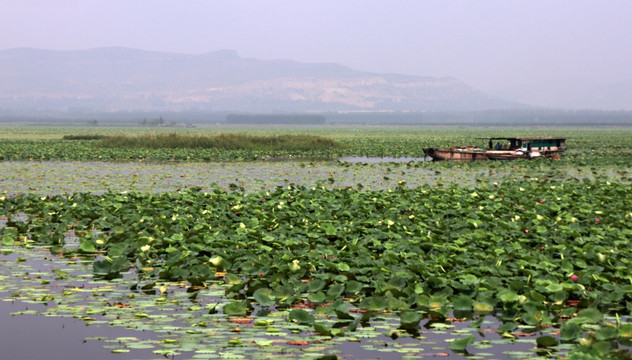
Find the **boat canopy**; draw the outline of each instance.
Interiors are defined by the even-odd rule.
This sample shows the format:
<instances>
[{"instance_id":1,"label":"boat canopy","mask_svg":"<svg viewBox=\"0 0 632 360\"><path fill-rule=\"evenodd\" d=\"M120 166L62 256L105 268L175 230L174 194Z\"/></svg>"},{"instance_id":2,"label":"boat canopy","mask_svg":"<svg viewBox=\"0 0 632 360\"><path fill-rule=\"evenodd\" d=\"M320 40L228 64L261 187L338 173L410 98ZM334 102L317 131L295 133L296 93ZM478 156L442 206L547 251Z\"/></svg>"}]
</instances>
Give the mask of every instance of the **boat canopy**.
<instances>
[{"instance_id":1,"label":"boat canopy","mask_svg":"<svg viewBox=\"0 0 632 360\"><path fill-rule=\"evenodd\" d=\"M531 152L533 150L548 150L563 151L567 148L565 142L568 137L481 137L480 139L489 141L488 148L493 149L493 142L499 141L505 142L509 142L509 146L504 146L497 142L495 149L509 149L513 150L520 149Z\"/></svg>"}]
</instances>

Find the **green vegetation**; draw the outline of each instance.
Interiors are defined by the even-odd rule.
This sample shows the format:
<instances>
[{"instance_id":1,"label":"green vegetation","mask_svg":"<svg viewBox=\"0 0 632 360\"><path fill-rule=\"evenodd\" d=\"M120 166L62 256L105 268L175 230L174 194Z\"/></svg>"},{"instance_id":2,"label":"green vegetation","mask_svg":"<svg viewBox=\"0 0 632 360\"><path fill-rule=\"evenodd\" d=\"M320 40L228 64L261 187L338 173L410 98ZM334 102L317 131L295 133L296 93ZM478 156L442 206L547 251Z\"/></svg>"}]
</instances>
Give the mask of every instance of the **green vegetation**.
<instances>
[{"instance_id":1,"label":"green vegetation","mask_svg":"<svg viewBox=\"0 0 632 360\"><path fill-rule=\"evenodd\" d=\"M193 149L236 150L265 151L293 151L297 152L308 151L321 151L339 147L335 141L320 136L304 135L257 136L242 134L222 134L214 136L202 136L171 133L169 134L150 134L138 136L132 136L118 135L105 137L98 145L105 147L125 149L130 148L157 149Z\"/></svg>"},{"instance_id":2,"label":"green vegetation","mask_svg":"<svg viewBox=\"0 0 632 360\"><path fill-rule=\"evenodd\" d=\"M161 161L184 160L211 161L233 161L302 158L332 158L340 156L344 151L347 145L324 134L311 134L304 132L275 134L269 131L259 131L252 134L247 131L230 129L219 132L198 133L184 128L180 132L164 131L150 133L140 132L126 133L124 128L102 128L100 133L86 130L86 134L76 131L71 135L66 134L52 135L44 130L41 135L36 132L29 134L28 129L18 128L18 132L24 130L24 134L18 134L17 138L0 133L0 160L140 160Z\"/></svg>"},{"instance_id":3,"label":"green vegetation","mask_svg":"<svg viewBox=\"0 0 632 360\"><path fill-rule=\"evenodd\" d=\"M197 190L150 195L141 193L57 196L22 195L1 200L2 212L9 216L1 237L6 244L25 239L53 246L53 252L62 251L66 234L71 229L80 239L79 253L105 252L105 260L94 261L94 274L111 279L136 266L140 283L186 280L192 287L204 287L221 271L227 271L225 296L233 300L226 315L248 316L255 307L280 309L302 303L332 307L339 320L367 321L386 310L399 314L402 328L414 328L426 317L444 322L448 316L477 319L483 313L498 313L502 323L499 332L536 331L543 326L561 326L574 332L564 340L578 342L584 336L597 342L630 341L624 336L617 336L620 326L601 322L604 313L614 312L627 317L632 303L630 248L632 209L630 186L593 182L560 182L536 179L490 187L464 188L456 185L443 190L426 187L411 189L400 187L387 192L290 187L272 192L245 194L239 191L203 193ZM317 327L312 315L301 312L297 321L319 333L332 333L330 328ZM596 324L598 331L614 331L612 339L600 340L583 324ZM360 319L348 311L354 307L367 312ZM576 313L585 314L596 314L564 321Z\"/></svg>"},{"instance_id":4,"label":"green vegetation","mask_svg":"<svg viewBox=\"0 0 632 360\"><path fill-rule=\"evenodd\" d=\"M627 358L632 341L632 251L629 244L632 237L632 153L629 129L556 130L535 128L519 135L569 135L568 150L559 161L545 160L474 163L427 162L379 165L324 162L281 163L275 167L277 175L284 166L307 174L303 183L261 184L245 189L250 177L242 175L227 187L191 182L186 191L77 191L69 183L65 194L46 193L46 187L15 193L7 185L0 197L0 237L3 249L45 247L58 256L85 258L95 278L125 283L130 289L153 294L152 306L170 304L195 319L212 314L213 325L224 340L212 346L249 349L269 346L270 333L302 334L307 340L286 340L293 346L319 345L319 351L378 332L391 337L419 337L423 326L449 337L436 347L458 353L487 348L479 333L487 325L505 343L527 343L532 350L520 357L560 357ZM360 155L418 156L421 147L471 144L480 135L516 135L517 130L375 129L318 129L285 129L276 137L270 136L273 130L244 130L143 134L122 137L112 128L104 139L65 141L60 138L4 140L3 157L24 159L28 150L55 160L66 142L75 145L75 153L67 152L72 160L95 155L112 159L138 159L251 160L279 154L286 158L339 154ZM342 146L328 145L322 149L275 148L272 139L306 139L312 136L315 140L329 139ZM172 330L181 337L162 339L163 353L178 350L189 334L194 339L206 322L200 319L193 325ZM167 316L139 303L119 318L164 322ZM200 166L214 182L229 165L182 162L177 163L183 172ZM216 151L215 157L203 158L207 140L232 139ZM233 324L251 324L249 335L240 337ZM178 283L189 298L166 291ZM190 351L207 351L209 345L188 345ZM39 290L33 292L41 302L52 300ZM343 183L356 173L367 180ZM106 148L102 144L118 137L121 142ZM259 169L255 164L242 162L241 167ZM87 168L73 162L81 176ZM111 310L96 308L93 314L106 314ZM316 167L326 167L324 172L309 172ZM420 356L422 345L410 353ZM424 178L413 185L411 176ZM208 291L218 296L209 300Z\"/></svg>"},{"instance_id":5,"label":"green vegetation","mask_svg":"<svg viewBox=\"0 0 632 360\"><path fill-rule=\"evenodd\" d=\"M632 136L632 128L587 128L565 129L550 128L532 129L486 129L482 128L466 129L422 128L407 127L399 128L366 127L357 129L351 128L303 127L275 129L259 128L224 127L197 129L163 129L150 133L138 128L95 128L5 127L0 129L0 160L71 160L126 161L133 160L166 161L180 160L195 161L217 161L221 162L312 158L333 159L343 156L402 157L424 157L423 148L470 145L483 145L477 137L492 136L569 136L568 144L569 150L562 155L561 165L599 167L608 166L627 167L632 161L632 151L629 146L629 140ZM232 148L210 147L177 147L182 146L194 146L193 141L205 142L212 139L229 139ZM63 141L63 135L102 135L107 137L100 141L87 140ZM288 146L283 148L264 145L270 139L287 141ZM100 146L111 138L121 139L121 146ZM168 147L169 137L184 139L180 145ZM541 166L542 162L532 162L533 166ZM453 165L434 165L440 167L457 166ZM558 168L561 164L557 163L551 168ZM303 147L302 142L310 145Z\"/></svg>"}]
</instances>

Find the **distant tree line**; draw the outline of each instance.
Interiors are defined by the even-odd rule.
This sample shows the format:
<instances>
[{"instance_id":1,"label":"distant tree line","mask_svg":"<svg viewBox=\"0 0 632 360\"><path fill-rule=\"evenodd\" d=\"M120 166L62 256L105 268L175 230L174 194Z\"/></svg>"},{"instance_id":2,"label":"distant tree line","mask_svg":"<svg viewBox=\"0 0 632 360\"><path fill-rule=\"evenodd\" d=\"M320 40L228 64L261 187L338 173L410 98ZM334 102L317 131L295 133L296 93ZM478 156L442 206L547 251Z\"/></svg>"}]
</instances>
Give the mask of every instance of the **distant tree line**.
<instances>
[{"instance_id":1,"label":"distant tree line","mask_svg":"<svg viewBox=\"0 0 632 360\"><path fill-rule=\"evenodd\" d=\"M304 125L311 125L326 124L326 119L324 115L301 114L228 114L226 117L226 123L231 124L281 124Z\"/></svg>"},{"instance_id":2,"label":"distant tree line","mask_svg":"<svg viewBox=\"0 0 632 360\"><path fill-rule=\"evenodd\" d=\"M478 126L603 126L611 125L632 126L632 111L578 110L544 109L540 108L518 109L502 109L478 111L439 111L435 112L415 111L351 112L326 112L315 114L238 114L227 112L188 111L174 112L113 112L109 113L38 112L32 114L4 111L0 107L0 123L86 125L131 125L152 127L157 126L177 126L177 124L250 124L325 125L423 125Z\"/></svg>"},{"instance_id":3,"label":"distant tree line","mask_svg":"<svg viewBox=\"0 0 632 360\"><path fill-rule=\"evenodd\" d=\"M175 126L176 123L174 121L166 122L165 121L162 116L159 116L159 118L152 119L148 121L145 117L143 120L139 122L140 127L141 126Z\"/></svg>"},{"instance_id":4,"label":"distant tree line","mask_svg":"<svg viewBox=\"0 0 632 360\"><path fill-rule=\"evenodd\" d=\"M464 111L418 112L365 112L325 113L328 124L407 125L457 125L472 126L483 125L506 126L549 126L554 125L565 126L580 125L584 126L617 125L632 125L632 111L575 110L537 109L503 109L501 110Z\"/></svg>"}]
</instances>

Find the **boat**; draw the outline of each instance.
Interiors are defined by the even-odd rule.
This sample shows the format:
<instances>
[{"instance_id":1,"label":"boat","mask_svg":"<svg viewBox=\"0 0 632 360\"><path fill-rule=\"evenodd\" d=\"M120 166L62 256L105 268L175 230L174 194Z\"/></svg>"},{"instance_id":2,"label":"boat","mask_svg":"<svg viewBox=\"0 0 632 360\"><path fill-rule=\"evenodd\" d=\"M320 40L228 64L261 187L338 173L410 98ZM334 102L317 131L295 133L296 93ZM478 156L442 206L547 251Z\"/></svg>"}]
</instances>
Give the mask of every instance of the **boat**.
<instances>
[{"instance_id":1,"label":"boat","mask_svg":"<svg viewBox=\"0 0 632 360\"><path fill-rule=\"evenodd\" d=\"M423 148L424 153L435 161L449 160L454 161L475 161L498 160L528 159L539 158L559 158L559 154L567 149L566 144L567 137L486 137L477 139L486 140L488 143L486 148L480 147L457 147L444 149L436 148Z\"/></svg>"}]
</instances>

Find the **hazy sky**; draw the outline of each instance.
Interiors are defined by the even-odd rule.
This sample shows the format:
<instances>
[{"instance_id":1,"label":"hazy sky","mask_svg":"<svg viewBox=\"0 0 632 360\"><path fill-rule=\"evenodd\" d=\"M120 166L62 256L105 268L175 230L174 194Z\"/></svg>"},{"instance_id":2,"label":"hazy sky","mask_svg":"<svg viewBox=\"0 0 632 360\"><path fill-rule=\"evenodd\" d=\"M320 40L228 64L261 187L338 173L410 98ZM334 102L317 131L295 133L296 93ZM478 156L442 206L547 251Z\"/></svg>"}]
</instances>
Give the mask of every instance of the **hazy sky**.
<instances>
[{"instance_id":1,"label":"hazy sky","mask_svg":"<svg viewBox=\"0 0 632 360\"><path fill-rule=\"evenodd\" d=\"M426 0L220 0L0 0L0 49L27 47L64 50L112 46L195 54L224 49L235 49L241 56L263 59L291 59L303 62L332 62L367 71L410 74L436 77L451 76L482 90L491 91L526 83L578 78L610 83L632 79L632 0L490 0L472 1Z\"/></svg>"}]
</instances>

